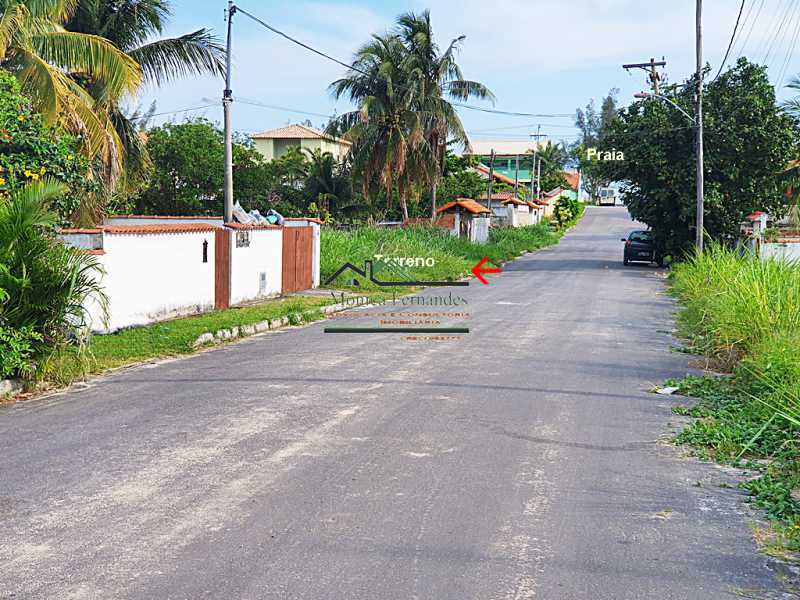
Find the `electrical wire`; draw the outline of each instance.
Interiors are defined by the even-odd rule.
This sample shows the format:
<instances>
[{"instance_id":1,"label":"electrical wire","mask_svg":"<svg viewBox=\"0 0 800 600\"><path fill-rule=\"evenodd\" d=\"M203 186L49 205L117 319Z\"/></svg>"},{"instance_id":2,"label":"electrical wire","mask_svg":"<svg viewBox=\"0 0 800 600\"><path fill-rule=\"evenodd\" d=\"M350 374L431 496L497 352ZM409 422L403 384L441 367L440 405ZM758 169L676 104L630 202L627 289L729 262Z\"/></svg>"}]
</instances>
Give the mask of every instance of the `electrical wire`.
<instances>
[{"instance_id":1,"label":"electrical wire","mask_svg":"<svg viewBox=\"0 0 800 600\"><path fill-rule=\"evenodd\" d=\"M777 52L779 49L783 38L782 31L783 31L790 13L797 5L798 0L789 0L783 13L783 16L779 18L777 27L774 33L771 37L771 41L763 60L763 64L769 64L773 49Z\"/></svg>"},{"instance_id":2,"label":"electrical wire","mask_svg":"<svg viewBox=\"0 0 800 600\"><path fill-rule=\"evenodd\" d=\"M234 101L239 103L257 107L265 108L279 111L295 113L303 115L320 117L329 119L333 117L333 115L300 110L291 108L267 104L252 100L240 97L235 97Z\"/></svg>"},{"instance_id":3,"label":"electrical wire","mask_svg":"<svg viewBox=\"0 0 800 600\"><path fill-rule=\"evenodd\" d=\"M199 110L216 106L216 104L210 104L171 111L167 111L150 114L147 114L129 119L131 121L147 120L153 117L180 113L187 112L194 110Z\"/></svg>"},{"instance_id":4,"label":"electrical wire","mask_svg":"<svg viewBox=\"0 0 800 600\"><path fill-rule=\"evenodd\" d=\"M723 59L720 65L719 70L714 79L715 80L719 77L725 65L732 47L738 31L740 21L745 4L746 0L742 0L732 35Z\"/></svg>"},{"instance_id":5,"label":"electrical wire","mask_svg":"<svg viewBox=\"0 0 800 600\"><path fill-rule=\"evenodd\" d=\"M800 4L798 4L795 17L796 23L786 55L776 81L776 85L780 85L783 81L784 77L788 68L796 46L800 37Z\"/></svg>"},{"instance_id":6,"label":"electrical wire","mask_svg":"<svg viewBox=\"0 0 800 600\"><path fill-rule=\"evenodd\" d=\"M758 20L760 16L766 0L760 0L759 6L755 13L749 29L740 46L739 51L737 55L737 59L742 56L747 45L750 39L750 37L755 28L755 25ZM750 13L748 11L748 15L746 16L746 20Z\"/></svg>"},{"instance_id":7,"label":"electrical wire","mask_svg":"<svg viewBox=\"0 0 800 600\"><path fill-rule=\"evenodd\" d=\"M264 21L238 6L235 6L235 12L240 12L262 26L277 35L313 53L348 69L370 77L370 73L359 68L354 65L344 62L295 38L272 26ZM573 113L547 114L531 113L501 110L475 106L458 102L450 102L451 105L466 109L487 113L511 116L542 118L560 118L573 117Z\"/></svg>"}]
</instances>

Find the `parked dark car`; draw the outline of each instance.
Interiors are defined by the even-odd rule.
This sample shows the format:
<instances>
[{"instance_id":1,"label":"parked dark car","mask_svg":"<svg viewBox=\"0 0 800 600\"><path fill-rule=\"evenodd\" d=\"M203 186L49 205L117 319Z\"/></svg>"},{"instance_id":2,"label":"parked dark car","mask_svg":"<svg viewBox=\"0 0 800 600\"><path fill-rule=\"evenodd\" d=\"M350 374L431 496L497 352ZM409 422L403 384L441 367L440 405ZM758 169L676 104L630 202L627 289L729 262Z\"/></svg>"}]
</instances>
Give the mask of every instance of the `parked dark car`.
<instances>
[{"instance_id":1,"label":"parked dark car","mask_svg":"<svg viewBox=\"0 0 800 600\"><path fill-rule=\"evenodd\" d=\"M651 231L639 230L631 232L627 238L622 238L621 241L625 242L624 253L624 264L628 266L630 262L638 262L657 263L663 267L663 259L656 253L653 234Z\"/></svg>"}]
</instances>

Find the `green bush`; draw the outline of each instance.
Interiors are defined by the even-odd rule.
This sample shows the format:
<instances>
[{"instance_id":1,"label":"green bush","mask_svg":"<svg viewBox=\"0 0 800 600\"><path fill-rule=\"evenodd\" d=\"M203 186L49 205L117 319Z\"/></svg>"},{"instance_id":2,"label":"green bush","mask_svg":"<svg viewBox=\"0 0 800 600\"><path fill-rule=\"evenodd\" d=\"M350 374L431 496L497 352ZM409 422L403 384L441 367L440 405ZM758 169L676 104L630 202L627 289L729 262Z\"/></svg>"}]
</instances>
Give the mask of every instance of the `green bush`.
<instances>
[{"instance_id":1,"label":"green bush","mask_svg":"<svg viewBox=\"0 0 800 600\"><path fill-rule=\"evenodd\" d=\"M8 328L0 323L0 379L22 375L30 375L34 368L32 361L35 350L35 344L41 341L41 336L30 327L25 327L18 330Z\"/></svg>"},{"instance_id":2,"label":"green bush","mask_svg":"<svg viewBox=\"0 0 800 600\"><path fill-rule=\"evenodd\" d=\"M33 111L30 100L21 94L18 80L7 72L0 70L0 201L23 188L26 184L48 177L67 185L62 194L51 199L51 209L57 213L59 224L67 224L78 207L80 195L89 193L97 188L97 184L86 178L88 167L87 159L79 152L79 140L73 136L45 126L40 116Z\"/></svg>"},{"instance_id":3,"label":"green bush","mask_svg":"<svg viewBox=\"0 0 800 600\"><path fill-rule=\"evenodd\" d=\"M47 179L28 184L0 203L0 281L0 290L4 290L5 299L0 305L0 319L6 328L19 334L32 331L35 335L26 335L33 346L33 355L37 358L45 358L69 341L82 339L86 324L86 301L91 296L105 308L106 299L98 283L100 268L95 257L65 245L52 236L52 226L57 220L57 216L47 208L47 204L65 192L65 185Z\"/></svg>"},{"instance_id":4,"label":"green bush","mask_svg":"<svg viewBox=\"0 0 800 600\"><path fill-rule=\"evenodd\" d=\"M559 228L563 229L573 224L579 218L583 211L583 204L576 199L573 199L566 196L560 196L556 202L554 209L554 217Z\"/></svg>"}]
</instances>

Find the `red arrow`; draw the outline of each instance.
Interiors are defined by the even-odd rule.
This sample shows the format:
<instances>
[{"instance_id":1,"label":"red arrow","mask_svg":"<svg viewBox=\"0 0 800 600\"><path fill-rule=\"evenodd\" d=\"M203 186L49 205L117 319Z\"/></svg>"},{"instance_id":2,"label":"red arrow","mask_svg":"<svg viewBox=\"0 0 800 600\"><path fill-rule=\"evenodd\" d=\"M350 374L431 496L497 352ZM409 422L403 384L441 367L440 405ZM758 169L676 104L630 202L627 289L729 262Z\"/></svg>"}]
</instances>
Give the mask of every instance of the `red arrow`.
<instances>
[{"instance_id":1,"label":"red arrow","mask_svg":"<svg viewBox=\"0 0 800 600\"><path fill-rule=\"evenodd\" d=\"M487 273L498 273L502 272L502 268L483 268L483 265L489 260L488 257L484 257L472 268L472 272L484 285L488 285L488 280L482 276Z\"/></svg>"}]
</instances>

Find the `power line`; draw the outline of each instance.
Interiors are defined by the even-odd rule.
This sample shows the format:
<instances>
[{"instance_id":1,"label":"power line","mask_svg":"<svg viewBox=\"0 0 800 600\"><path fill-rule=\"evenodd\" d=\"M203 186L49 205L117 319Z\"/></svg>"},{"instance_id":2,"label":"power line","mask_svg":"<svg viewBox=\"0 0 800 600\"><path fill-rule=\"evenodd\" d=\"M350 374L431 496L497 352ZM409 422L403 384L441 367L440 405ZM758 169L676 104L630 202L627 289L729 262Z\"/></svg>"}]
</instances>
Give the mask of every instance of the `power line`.
<instances>
[{"instance_id":1,"label":"power line","mask_svg":"<svg viewBox=\"0 0 800 600\"><path fill-rule=\"evenodd\" d=\"M791 43L788 50L780 72L776 81L777 86L781 84L788 68L800 35L800 18L797 18L797 21Z\"/></svg>"},{"instance_id":2,"label":"power line","mask_svg":"<svg viewBox=\"0 0 800 600\"><path fill-rule=\"evenodd\" d=\"M777 27L774 31L774 35L770 36L768 45L763 60L763 64L768 64L774 48L776 51L780 48L780 44L779 40L782 39L782 31L789 15L792 10L796 5L796 0L788 0L781 16L781 11L779 10L777 21Z\"/></svg>"},{"instance_id":3,"label":"power line","mask_svg":"<svg viewBox=\"0 0 800 600\"><path fill-rule=\"evenodd\" d=\"M297 39L274 27L245 10L237 6L236 11L245 15L275 34L313 53L348 69L371 78L371 74L353 65L340 60ZM450 102L451 105L466 109L487 113L514 116L540 118L558 118L573 117L573 113L548 114L532 113L509 111L480 107L458 102ZM410 89L404 86L396 86L401 88Z\"/></svg>"},{"instance_id":4,"label":"power line","mask_svg":"<svg viewBox=\"0 0 800 600\"><path fill-rule=\"evenodd\" d=\"M130 119L131 121L148 120L153 117L181 113L208 108L216 107L216 104L209 104L205 105L169 111L160 112L151 114L146 114L138 117L134 117Z\"/></svg>"},{"instance_id":5,"label":"power line","mask_svg":"<svg viewBox=\"0 0 800 600\"><path fill-rule=\"evenodd\" d=\"M333 115L300 110L291 108L267 104L252 100L247 99L237 96L236 101L243 104L280 111L290 112L303 115L320 117L325 118L331 118Z\"/></svg>"},{"instance_id":6,"label":"power line","mask_svg":"<svg viewBox=\"0 0 800 600\"><path fill-rule=\"evenodd\" d=\"M727 60L735 39L746 0L742 0L736 21L733 32L730 39L725 55L722 61L718 72L714 79L715 80L719 77L724 67Z\"/></svg>"},{"instance_id":7,"label":"power line","mask_svg":"<svg viewBox=\"0 0 800 600\"><path fill-rule=\"evenodd\" d=\"M755 13L749 29L740 47L737 55L737 59L742 56L747 45L750 39L750 37L755 28L755 25L758 20L760 16L766 0L760 0L759 6ZM748 15L750 14L748 11Z\"/></svg>"},{"instance_id":8,"label":"power line","mask_svg":"<svg viewBox=\"0 0 800 600\"><path fill-rule=\"evenodd\" d=\"M517 129L525 129L535 127L539 125L545 127L558 128L577 129L577 127L573 125L567 125L547 123L534 123L530 124L514 126L497 127L472 130L467 133L487 133Z\"/></svg>"}]
</instances>

